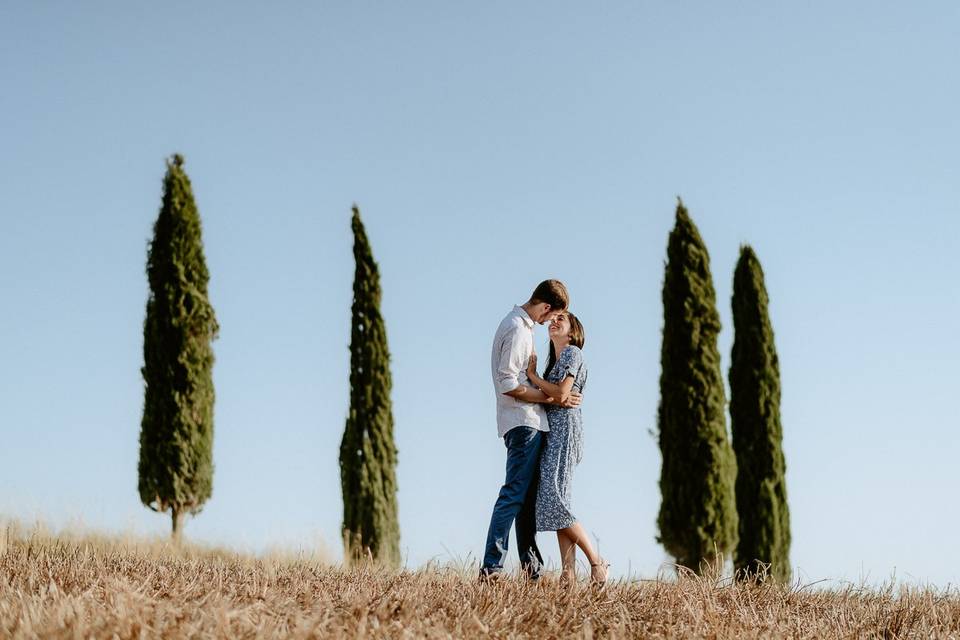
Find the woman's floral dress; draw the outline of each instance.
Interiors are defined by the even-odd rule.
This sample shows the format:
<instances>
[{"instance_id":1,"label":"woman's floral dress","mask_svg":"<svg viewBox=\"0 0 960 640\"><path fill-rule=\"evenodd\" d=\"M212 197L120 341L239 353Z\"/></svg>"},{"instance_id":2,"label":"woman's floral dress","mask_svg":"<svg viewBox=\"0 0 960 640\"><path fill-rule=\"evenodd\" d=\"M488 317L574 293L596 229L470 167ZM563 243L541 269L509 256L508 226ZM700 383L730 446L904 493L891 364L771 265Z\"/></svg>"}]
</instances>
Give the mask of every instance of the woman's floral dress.
<instances>
[{"instance_id":1,"label":"woman's floral dress","mask_svg":"<svg viewBox=\"0 0 960 640\"><path fill-rule=\"evenodd\" d=\"M576 520L571 510L571 498L572 476L574 468L582 458L582 420L580 407L570 409L551 405L546 408L550 430L547 436L547 442L541 458L539 483L536 507L536 522L538 531L554 531L572 526ZM561 352L553 368L545 377L548 382L559 384L569 375L574 377L573 391L582 394L587 378L587 370L580 348L570 345Z\"/></svg>"}]
</instances>

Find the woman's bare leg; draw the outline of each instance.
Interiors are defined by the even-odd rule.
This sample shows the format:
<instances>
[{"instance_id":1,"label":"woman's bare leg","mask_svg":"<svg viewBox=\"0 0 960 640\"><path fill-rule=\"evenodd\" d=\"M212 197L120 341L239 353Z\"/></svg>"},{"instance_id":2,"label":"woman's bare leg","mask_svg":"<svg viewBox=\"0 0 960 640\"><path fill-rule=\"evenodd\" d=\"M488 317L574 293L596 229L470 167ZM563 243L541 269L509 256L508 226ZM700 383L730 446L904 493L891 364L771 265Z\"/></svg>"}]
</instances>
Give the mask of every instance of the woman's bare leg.
<instances>
[{"instance_id":1,"label":"woman's bare leg","mask_svg":"<svg viewBox=\"0 0 960 640\"><path fill-rule=\"evenodd\" d=\"M561 529L557 534L562 564L561 579L566 581L571 584L576 581L576 546L573 540L569 537Z\"/></svg>"},{"instance_id":2,"label":"woman's bare leg","mask_svg":"<svg viewBox=\"0 0 960 640\"><path fill-rule=\"evenodd\" d=\"M584 552L587 557L592 569L591 574L593 578L601 582L606 580L607 576L607 570L606 565L594 549L587 533L583 527L579 522L575 522L569 527L558 531L558 535L563 534Z\"/></svg>"},{"instance_id":3,"label":"woman's bare leg","mask_svg":"<svg viewBox=\"0 0 960 640\"><path fill-rule=\"evenodd\" d=\"M574 524L567 528L558 531L558 535L563 534L574 544L580 548L585 554L592 565L598 563L600 560L593 547L586 532L580 522L574 522Z\"/></svg>"}]
</instances>

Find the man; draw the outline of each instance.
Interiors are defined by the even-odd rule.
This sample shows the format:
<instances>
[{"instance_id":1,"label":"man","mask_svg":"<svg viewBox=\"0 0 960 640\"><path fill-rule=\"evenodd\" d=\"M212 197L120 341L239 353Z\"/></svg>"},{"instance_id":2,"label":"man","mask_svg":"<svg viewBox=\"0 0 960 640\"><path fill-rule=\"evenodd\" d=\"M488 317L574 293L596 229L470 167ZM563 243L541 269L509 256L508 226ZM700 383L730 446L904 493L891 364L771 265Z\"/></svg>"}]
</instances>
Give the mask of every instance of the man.
<instances>
[{"instance_id":1,"label":"man","mask_svg":"<svg viewBox=\"0 0 960 640\"><path fill-rule=\"evenodd\" d=\"M503 438L507 451L506 478L494 507L488 532L480 578L486 580L501 574L508 549L509 531L515 520L519 556L522 569L531 580L539 579L543 559L536 545L535 508L541 451L549 428L546 413L541 405L556 402L530 384L526 374L527 364L534 351L533 336L534 323L544 324L569 307L569 297L565 286L559 280L546 280L538 285L527 303L515 307L502 321L494 337L491 361L494 386L496 391L498 435ZM572 396L563 406L577 406L581 402L579 396Z\"/></svg>"}]
</instances>

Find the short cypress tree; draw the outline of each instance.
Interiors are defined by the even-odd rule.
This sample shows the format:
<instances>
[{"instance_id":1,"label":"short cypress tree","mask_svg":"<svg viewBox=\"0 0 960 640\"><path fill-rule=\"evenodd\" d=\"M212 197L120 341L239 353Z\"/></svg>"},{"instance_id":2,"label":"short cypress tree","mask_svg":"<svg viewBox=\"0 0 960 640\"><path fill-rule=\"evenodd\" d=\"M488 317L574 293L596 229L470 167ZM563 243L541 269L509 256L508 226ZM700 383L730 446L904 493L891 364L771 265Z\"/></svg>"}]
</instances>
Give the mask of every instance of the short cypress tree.
<instances>
[{"instance_id":1,"label":"short cypress tree","mask_svg":"<svg viewBox=\"0 0 960 640\"><path fill-rule=\"evenodd\" d=\"M148 250L146 269L150 288L144 325L144 365L141 370L145 385L145 400L141 425L138 490L143 504L158 512L171 511L173 539L179 539L184 514L197 514L212 492L213 463L212 459L214 394L212 375L214 356L211 343L216 338L219 328L207 291L209 273L205 262L201 233L201 221L194 200L190 181L183 168L183 158L178 154L168 160L161 208L153 229L154 236Z\"/></svg>"},{"instance_id":2,"label":"short cypress tree","mask_svg":"<svg viewBox=\"0 0 960 640\"><path fill-rule=\"evenodd\" d=\"M732 301L735 334L729 378L731 393L730 409L732 440L737 460L736 498L739 517L739 540L734 559L735 569L744 576L763 577L766 573L761 565L769 564L769 575L782 583L790 580L789 550L791 541L789 511L787 504L780 404L781 391L778 358L768 311L768 298L761 264L751 247L743 245L735 271Z\"/></svg>"},{"instance_id":3,"label":"short cypress tree","mask_svg":"<svg viewBox=\"0 0 960 640\"><path fill-rule=\"evenodd\" d=\"M725 416L725 396L717 339L721 327L709 265L709 255L697 229L682 202L678 198L675 225L669 237L662 297L664 309L658 425L662 464L660 484L662 499L658 520L659 540L679 564L699 572L705 563L716 561L716 553L725 554L735 548L737 533L737 517L734 498L735 460L727 435Z\"/></svg>"},{"instance_id":4,"label":"short cypress tree","mask_svg":"<svg viewBox=\"0 0 960 640\"><path fill-rule=\"evenodd\" d=\"M351 338L350 407L340 450L341 483L344 508L343 533L345 555L349 562L367 558L392 567L399 566L400 560L396 473L397 453L394 440L391 395L392 383L385 326L380 311L381 292L378 268L371 251L358 208L354 205L352 221L354 240L355 275L353 293Z\"/></svg>"}]
</instances>

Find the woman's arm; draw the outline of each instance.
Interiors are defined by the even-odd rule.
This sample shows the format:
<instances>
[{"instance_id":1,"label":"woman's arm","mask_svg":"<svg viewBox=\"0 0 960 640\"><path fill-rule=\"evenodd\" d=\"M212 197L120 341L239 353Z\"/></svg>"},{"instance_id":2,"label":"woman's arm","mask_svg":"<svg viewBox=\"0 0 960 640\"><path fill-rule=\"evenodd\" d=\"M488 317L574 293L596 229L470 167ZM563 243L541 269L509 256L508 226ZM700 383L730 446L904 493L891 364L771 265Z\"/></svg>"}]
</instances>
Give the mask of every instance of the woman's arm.
<instances>
[{"instance_id":1,"label":"woman's arm","mask_svg":"<svg viewBox=\"0 0 960 640\"><path fill-rule=\"evenodd\" d=\"M550 383L539 376L536 371L537 358L534 354L530 359L527 371L527 375L532 384L537 387L545 394L551 398L555 399L558 404L561 404L569 398L575 379L573 375L568 375L558 384Z\"/></svg>"}]
</instances>

